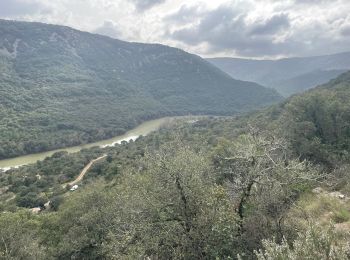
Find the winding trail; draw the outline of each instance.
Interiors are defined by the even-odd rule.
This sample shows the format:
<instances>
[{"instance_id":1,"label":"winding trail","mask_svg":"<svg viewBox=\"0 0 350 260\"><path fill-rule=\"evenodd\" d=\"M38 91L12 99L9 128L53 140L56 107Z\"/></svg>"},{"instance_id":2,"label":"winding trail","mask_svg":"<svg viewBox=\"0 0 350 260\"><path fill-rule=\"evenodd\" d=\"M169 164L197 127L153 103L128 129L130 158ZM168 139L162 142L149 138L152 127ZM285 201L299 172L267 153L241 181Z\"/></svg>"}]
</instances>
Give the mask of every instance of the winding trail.
<instances>
[{"instance_id":1,"label":"winding trail","mask_svg":"<svg viewBox=\"0 0 350 260\"><path fill-rule=\"evenodd\" d=\"M108 156L106 154L102 156L92 160L92 161L88 162L90 163L86 165L77 178L73 181L65 185L65 186L70 185L68 186L73 186L82 180L87 172L93 165L96 162L103 159L104 158Z\"/></svg>"}]
</instances>

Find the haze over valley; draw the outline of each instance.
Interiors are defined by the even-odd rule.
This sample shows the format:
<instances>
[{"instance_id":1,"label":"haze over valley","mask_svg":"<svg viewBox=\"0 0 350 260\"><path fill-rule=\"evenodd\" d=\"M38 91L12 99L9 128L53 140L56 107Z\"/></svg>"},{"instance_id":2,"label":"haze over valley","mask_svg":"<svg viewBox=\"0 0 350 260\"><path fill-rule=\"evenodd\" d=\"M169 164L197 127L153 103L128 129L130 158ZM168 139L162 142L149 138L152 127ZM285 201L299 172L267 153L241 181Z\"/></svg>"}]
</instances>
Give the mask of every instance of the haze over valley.
<instances>
[{"instance_id":1,"label":"haze over valley","mask_svg":"<svg viewBox=\"0 0 350 260\"><path fill-rule=\"evenodd\" d=\"M289 58L274 60L256 60L248 59L226 58L212 58L207 60L236 79L251 81L266 86L276 89L280 93L285 96L289 96L296 93L300 93L306 90L314 87L318 85L324 84L350 69L350 52L349 52L330 55L298 58Z\"/></svg>"}]
</instances>

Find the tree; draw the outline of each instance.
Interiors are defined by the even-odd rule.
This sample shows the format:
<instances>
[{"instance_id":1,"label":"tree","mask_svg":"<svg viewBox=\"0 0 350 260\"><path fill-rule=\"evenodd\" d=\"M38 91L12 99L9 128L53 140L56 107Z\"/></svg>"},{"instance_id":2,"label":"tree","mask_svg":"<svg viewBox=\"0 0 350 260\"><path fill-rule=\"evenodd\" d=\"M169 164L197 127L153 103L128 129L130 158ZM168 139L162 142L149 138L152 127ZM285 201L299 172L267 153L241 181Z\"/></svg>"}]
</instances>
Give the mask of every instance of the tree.
<instances>
[{"instance_id":1,"label":"tree","mask_svg":"<svg viewBox=\"0 0 350 260\"><path fill-rule=\"evenodd\" d=\"M0 216L0 259L12 259L35 260L46 259L43 248L40 245L38 237L38 232L40 225L39 219L35 216L28 212L21 211L14 213L2 213Z\"/></svg>"},{"instance_id":2,"label":"tree","mask_svg":"<svg viewBox=\"0 0 350 260\"><path fill-rule=\"evenodd\" d=\"M144 169L139 173L128 174L121 186L127 187L127 198L121 199L122 190L118 191L118 199L123 201L122 213L129 223L122 222L118 224L119 228L111 231L110 236L111 242L107 246L110 258L117 259L141 257L148 257L158 259L184 259L223 258L235 255L234 249L237 245L236 237L237 229L237 218L226 189L215 184L212 170L206 157L191 150L186 144L176 141L161 147L159 151L147 153L143 161Z\"/></svg>"},{"instance_id":3,"label":"tree","mask_svg":"<svg viewBox=\"0 0 350 260\"><path fill-rule=\"evenodd\" d=\"M75 258L94 259L98 258L119 259L151 258L162 259L187 259L220 258L233 257L238 251L233 250L237 247L237 217L226 188L216 184L209 161L203 154L193 151L183 143L176 141L162 146L159 150L146 152L145 156L134 168L119 175L117 180L112 187L105 187L98 183L90 186L88 190L72 194L69 199L62 204L59 211L53 215L48 215L43 224L43 244L49 248L50 254L55 258Z\"/></svg>"},{"instance_id":4,"label":"tree","mask_svg":"<svg viewBox=\"0 0 350 260\"><path fill-rule=\"evenodd\" d=\"M280 239L284 236L286 231L283 225L285 215L290 206L296 201L300 193L306 190L319 176L306 162L301 162L291 159L288 150L288 143L284 140L268 133L252 128L248 134L242 135L233 142L223 140L214 154L214 164L219 177L220 182L224 182L229 187L231 196L235 204L236 211L239 217L239 232L244 244L250 252L259 245L261 239L274 235Z\"/></svg>"}]
</instances>

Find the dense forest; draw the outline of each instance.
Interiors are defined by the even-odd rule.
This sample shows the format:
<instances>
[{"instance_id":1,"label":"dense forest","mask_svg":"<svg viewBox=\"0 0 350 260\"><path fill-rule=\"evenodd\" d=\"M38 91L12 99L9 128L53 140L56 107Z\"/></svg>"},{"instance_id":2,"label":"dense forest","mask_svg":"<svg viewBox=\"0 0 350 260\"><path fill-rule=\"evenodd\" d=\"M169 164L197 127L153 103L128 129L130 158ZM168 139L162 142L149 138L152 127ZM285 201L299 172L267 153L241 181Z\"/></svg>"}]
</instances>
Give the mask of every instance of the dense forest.
<instances>
[{"instance_id":1,"label":"dense forest","mask_svg":"<svg viewBox=\"0 0 350 260\"><path fill-rule=\"evenodd\" d=\"M165 116L194 114L211 115L230 115L254 109L279 101L281 97L274 90L265 88L254 83L235 80L201 58L178 49L156 44L129 43L102 36L79 31L67 27L43 24L0 20L0 158L12 157L86 143L109 138L123 133L144 121Z\"/></svg>"},{"instance_id":2,"label":"dense forest","mask_svg":"<svg viewBox=\"0 0 350 260\"><path fill-rule=\"evenodd\" d=\"M350 117L350 71L326 84L302 94L294 96L277 105L243 116L214 118L209 117L196 121L180 120L136 141L103 149L93 148L74 154L58 153L41 162L2 173L0 179L1 186L0 245L0 256L5 259L248 259L269 260L330 259L350 259L350 178L349 173ZM80 184L79 189L73 192L65 184L74 179L88 162L106 153L107 157L94 165ZM28 208L42 207L40 214L33 214Z\"/></svg>"}]
</instances>

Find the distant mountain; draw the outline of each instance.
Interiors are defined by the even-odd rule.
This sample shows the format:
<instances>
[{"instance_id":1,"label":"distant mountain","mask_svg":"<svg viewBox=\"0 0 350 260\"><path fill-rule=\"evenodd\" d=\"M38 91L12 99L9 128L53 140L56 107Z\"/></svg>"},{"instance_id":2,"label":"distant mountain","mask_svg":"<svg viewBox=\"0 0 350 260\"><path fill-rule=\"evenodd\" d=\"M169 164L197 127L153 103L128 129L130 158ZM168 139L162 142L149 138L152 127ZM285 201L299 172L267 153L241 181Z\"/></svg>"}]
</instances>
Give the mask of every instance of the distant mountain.
<instances>
[{"instance_id":1,"label":"distant mountain","mask_svg":"<svg viewBox=\"0 0 350 260\"><path fill-rule=\"evenodd\" d=\"M306 90L325 83L332 79L333 79L347 71L345 70L331 70L325 71L321 70L317 70L312 72L300 75L292 78L279 81L273 84L278 91L286 96L305 91Z\"/></svg>"},{"instance_id":2,"label":"distant mountain","mask_svg":"<svg viewBox=\"0 0 350 260\"><path fill-rule=\"evenodd\" d=\"M242 80L252 81L262 85L275 88L278 91L285 96L300 92L320 84L323 84L336 77L342 73L350 69L350 52L331 55L300 58L291 58L276 60L256 60L232 58L213 58L207 60L234 78Z\"/></svg>"},{"instance_id":3,"label":"distant mountain","mask_svg":"<svg viewBox=\"0 0 350 260\"><path fill-rule=\"evenodd\" d=\"M67 27L37 23L31 23L0 20L0 158L9 157L89 142L114 136L122 133L143 121L153 118L171 115L200 114L226 115L254 109L281 100L280 95L275 91L253 83L235 80L203 59L178 49L156 44L130 43L75 30Z\"/></svg>"}]
</instances>

